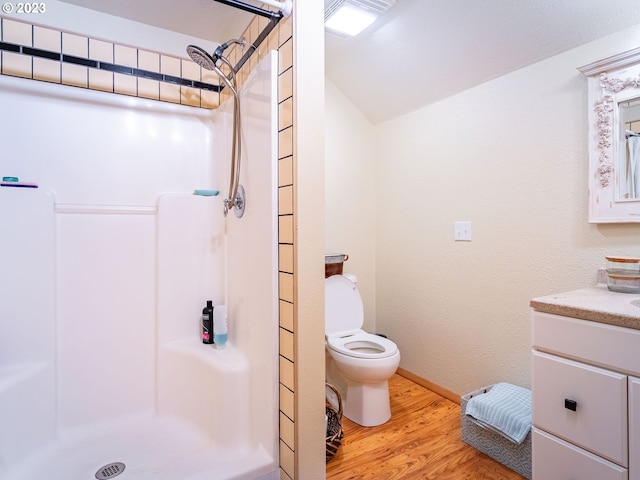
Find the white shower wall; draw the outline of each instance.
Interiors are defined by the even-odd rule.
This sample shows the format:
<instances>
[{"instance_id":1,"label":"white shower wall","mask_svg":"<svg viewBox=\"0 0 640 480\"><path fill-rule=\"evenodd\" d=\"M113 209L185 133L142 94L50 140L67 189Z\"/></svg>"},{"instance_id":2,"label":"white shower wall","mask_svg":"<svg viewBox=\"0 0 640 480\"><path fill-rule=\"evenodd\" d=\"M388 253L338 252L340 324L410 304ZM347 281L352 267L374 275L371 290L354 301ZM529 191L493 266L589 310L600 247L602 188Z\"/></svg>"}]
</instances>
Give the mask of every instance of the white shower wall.
<instances>
[{"instance_id":1,"label":"white shower wall","mask_svg":"<svg viewBox=\"0 0 640 480\"><path fill-rule=\"evenodd\" d=\"M240 452L261 449L273 464L246 461L261 475L277 467L277 315L276 90L276 54L266 57L243 87L243 159L241 181L247 190L247 208L243 219L222 216L222 200L227 193L230 138L229 104L218 112L27 80L0 75L0 136L4 150L0 159L0 174L39 184L39 189L0 188L0 213L11 233L0 236L0 249L5 267L0 274L0 300L5 307L0 326L0 424L9 425L0 436L0 479L4 470L59 434L70 437L102 425L148 418L159 413L185 420L206 432L213 444ZM199 319L206 300L229 304L229 345L224 349L201 345ZM218 197L192 196L193 189L219 189Z\"/></svg>"},{"instance_id":2,"label":"white shower wall","mask_svg":"<svg viewBox=\"0 0 640 480\"><path fill-rule=\"evenodd\" d=\"M0 165L2 174L37 183L42 190L51 192L53 209L55 204L56 256L48 260L55 264L58 427L64 429L125 415L151 414L155 406L155 341L156 214L158 197L167 192L191 193L195 188L214 188L212 134L214 122L210 111L1 76L0 93L4 112L2 126L4 157ZM199 301L185 315L197 320L201 306ZM118 393L105 402L105 388L110 385ZM202 299L214 285L200 285ZM29 209L24 208L23 216L29 217ZM22 196L37 192L23 191Z\"/></svg>"}]
</instances>

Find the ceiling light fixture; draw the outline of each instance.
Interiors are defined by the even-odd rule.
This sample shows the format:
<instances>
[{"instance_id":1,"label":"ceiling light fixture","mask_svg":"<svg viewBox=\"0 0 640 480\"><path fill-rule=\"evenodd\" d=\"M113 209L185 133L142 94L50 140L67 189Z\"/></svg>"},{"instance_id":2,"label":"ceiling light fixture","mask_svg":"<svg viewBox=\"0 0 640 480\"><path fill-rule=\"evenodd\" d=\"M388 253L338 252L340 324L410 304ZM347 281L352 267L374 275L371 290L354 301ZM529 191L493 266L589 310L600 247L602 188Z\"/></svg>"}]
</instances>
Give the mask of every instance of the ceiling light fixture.
<instances>
[{"instance_id":1,"label":"ceiling light fixture","mask_svg":"<svg viewBox=\"0 0 640 480\"><path fill-rule=\"evenodd\" d=\"M325 11L325 26L328 31L345 36L353 36L359 34L376 20L382 13L395 4L395 0L337 0L330 5Z\"/></svg>"}]
</instances>

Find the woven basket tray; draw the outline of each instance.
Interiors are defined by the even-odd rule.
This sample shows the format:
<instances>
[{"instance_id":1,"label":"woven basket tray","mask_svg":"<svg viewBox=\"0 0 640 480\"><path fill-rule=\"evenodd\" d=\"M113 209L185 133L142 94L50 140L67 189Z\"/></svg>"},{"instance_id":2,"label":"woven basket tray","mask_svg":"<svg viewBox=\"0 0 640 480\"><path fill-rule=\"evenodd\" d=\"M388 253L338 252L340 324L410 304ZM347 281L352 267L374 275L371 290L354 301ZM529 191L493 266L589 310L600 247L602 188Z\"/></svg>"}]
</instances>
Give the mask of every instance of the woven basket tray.
<instances>
[{"instance_id":1,"label":"woven basket tray","mask_svg":"<svg viewBox=\"0 0 640 480\"><path fill-rule=\"evenodd\" d=\"M332 406L327 398L326 403L327 426L326 439L326 462L328 462L334 457L342 443L343 434L342 421L343 409L341 396L337 390L333 385L326 383L326 387L332 390L336 395L338 402L338 411Z\"/></svg>"}]
</instances>

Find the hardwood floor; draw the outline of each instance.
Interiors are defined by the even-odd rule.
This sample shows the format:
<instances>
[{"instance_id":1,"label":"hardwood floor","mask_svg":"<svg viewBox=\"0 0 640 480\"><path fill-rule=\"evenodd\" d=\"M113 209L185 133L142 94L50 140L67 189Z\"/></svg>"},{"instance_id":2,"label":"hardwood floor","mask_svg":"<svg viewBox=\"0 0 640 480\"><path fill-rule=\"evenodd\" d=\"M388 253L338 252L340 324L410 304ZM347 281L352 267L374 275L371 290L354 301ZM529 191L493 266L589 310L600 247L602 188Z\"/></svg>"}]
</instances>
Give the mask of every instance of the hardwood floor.
<instances>
[{"instance_id":1,"label":"hardwood floor","mask_svg":"<svg viewBox=\"0 0 640 480\"><path fill-rule=\"evenodd\" d=\"M377 427L363 427L343 417L344 438L338 453L327 465L326 480L413 480L473 480L477 479L500 480L527 480L521 476L461 441L460 409L459 405L395 373L389 382L392 418L385 424Z\"/></svg>"}]
</instances>

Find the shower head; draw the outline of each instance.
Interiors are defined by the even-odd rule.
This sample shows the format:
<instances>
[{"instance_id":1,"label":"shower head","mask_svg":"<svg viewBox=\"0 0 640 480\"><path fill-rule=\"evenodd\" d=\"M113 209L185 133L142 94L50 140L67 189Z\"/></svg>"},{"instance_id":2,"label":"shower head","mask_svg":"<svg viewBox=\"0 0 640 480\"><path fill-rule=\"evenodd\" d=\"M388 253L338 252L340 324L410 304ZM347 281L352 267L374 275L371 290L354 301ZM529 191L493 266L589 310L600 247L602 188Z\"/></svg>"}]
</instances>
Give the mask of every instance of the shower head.
<instances>
[{"instance_id":1,"label":"shower head","mask_svg":"<svg viewBox=\"0 0 640 480\"><path fill-rule=\"evenodd\" d=\"M215 71L221 79L231 90L236 96L237 94L236 89L229 79L216 64L218 61L222 60L230 66L227 60L222 57L221 52L218 54L219 47L213 55L209 55L205 50L200 47L193 45L189 45L186 50L191 59L200 66L205 69Z\"/></svg>"},{"instance_id":2,"label":"shower head","mask_svg":"<svg viewBox=\"0 0 640 480\"><path fill-rule=\"evenodd\" d=\"M214 70L218 63L223 57L223 52L232 44L238 44L244 47L246 41L242 38L240 39L232 39L218 46L212 55L208 54L203 48L193 45L189 45L186 50L191 59L196 63L202 67L209 70Z\"/></svg>"},{"instance_id":3,"label":"shower head","mask_svg":"<svg viewBox=\"0 0 640 480\"><path fill-rule=\"evenodd\" d=\"M186 50L190 58L196 63L203 68L210 70L216 70L216 64L220 57L217 54L217 49L213 56L208 54L205 50L200 47L193 45L189 45Z\"/></svg>"}]
</instances>

